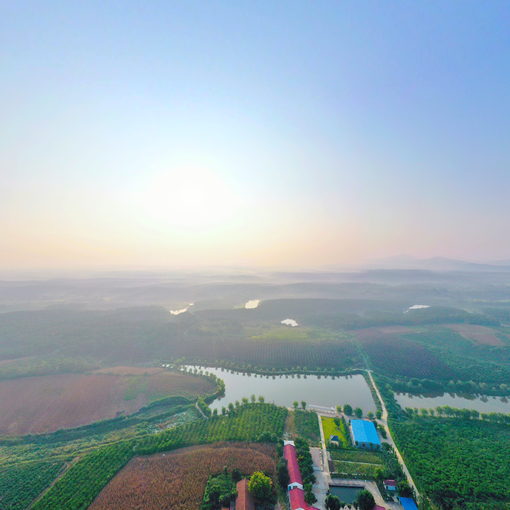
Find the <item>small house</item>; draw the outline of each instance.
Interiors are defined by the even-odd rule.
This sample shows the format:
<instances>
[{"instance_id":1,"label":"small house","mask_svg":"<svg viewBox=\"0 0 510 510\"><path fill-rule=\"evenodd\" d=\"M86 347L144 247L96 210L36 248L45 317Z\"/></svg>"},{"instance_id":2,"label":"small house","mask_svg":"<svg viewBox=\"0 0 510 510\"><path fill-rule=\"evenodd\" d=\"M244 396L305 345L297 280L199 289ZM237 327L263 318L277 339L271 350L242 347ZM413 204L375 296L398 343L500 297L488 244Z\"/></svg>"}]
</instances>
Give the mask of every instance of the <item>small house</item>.
<instances>
[{"instance_id":1,"label":"small house","mask_svg":"<svg viewBox=\"0 0 510 510\"><path fill-rule=\"evenodd\" d=\"M394 492L397 490L397 483L395 480L389 479L388 480L384 480L383 483L384 487L387 491Z\"/></svg>"}]
</instances>

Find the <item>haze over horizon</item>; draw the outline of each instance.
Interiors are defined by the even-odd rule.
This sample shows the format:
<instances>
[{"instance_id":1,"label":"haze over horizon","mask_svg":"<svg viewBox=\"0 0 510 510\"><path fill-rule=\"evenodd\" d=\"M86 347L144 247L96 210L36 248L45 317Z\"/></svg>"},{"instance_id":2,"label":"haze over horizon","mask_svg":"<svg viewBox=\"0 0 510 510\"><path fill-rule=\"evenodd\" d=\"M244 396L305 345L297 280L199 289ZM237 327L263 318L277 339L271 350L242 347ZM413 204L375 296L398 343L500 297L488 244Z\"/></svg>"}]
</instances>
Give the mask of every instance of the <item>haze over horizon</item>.
<instances>
[{"instance_id":1,"label":"haze over horizon","mask_svg":"<svg viewBox=\"0 0 510 510\"><path fill-rule=\"evenodd\" d=\"M96 1L68 3L4 2L0 8L0 118L0 270L209 266L312 267L353 264L404 254L422 258L441 256L471 261L510 260L510 35L510 3L442 2L382 4L378 2L261 3L203 2L104 3Z\"/></svg>"}]
</instances>

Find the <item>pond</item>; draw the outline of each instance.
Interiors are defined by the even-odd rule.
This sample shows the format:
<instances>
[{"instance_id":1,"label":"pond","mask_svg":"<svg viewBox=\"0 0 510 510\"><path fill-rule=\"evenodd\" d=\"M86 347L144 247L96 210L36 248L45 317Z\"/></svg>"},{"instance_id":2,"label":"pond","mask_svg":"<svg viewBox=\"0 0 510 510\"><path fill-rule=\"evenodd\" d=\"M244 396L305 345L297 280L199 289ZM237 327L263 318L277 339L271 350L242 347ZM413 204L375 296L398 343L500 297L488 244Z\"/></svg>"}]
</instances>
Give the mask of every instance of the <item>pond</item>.
<instances>
[{"instance_id":1,"label":"pond","mask_svg":"<svg viewBox=\"0 0 510 510\"><path fill-rule=\"evenodd\" d=\"M300 374L278 375L272 376L232 371L226 369L207 367L191 367L212 373L225 381L225 395L210 404L211 409L220 409L236 401L241 401L243 397L249 398L253 395L265 397L265 401L288 407L292 406L294 401L304 401L308 404L323 407L333 408L339 405L349 404L355 407L360 407L365 413L377 411L369 386L362 375L340 376L323 376Z\"/></svg>"},{"instance_id":2,"label":"pond","mask_svg":"<svg viewBox=\"0 0 510 510\"><path fill-rule=\"evenodd\" d=\"M333 485L329 487L331 494L338 497L342 503L350 505L356 501L359 493L365 488L361 486L345 486Z\"/></svg>"},{"instance_id":3,"label":"pond","mask_svg":"<svg viewBox=\"0 0 510 510\"><path fill-rule=\"evenodd\" d=\"M489 413L493 412L510 414L510 401L505 397L481 396L478 395L470 397L446 393L440 396L435 396L413 395L405 393L396 393L395 396L397 401L402 408L408 407L422 409L422 408L433 409L439 406L448 406L461 409L471 409L476 410L482 413Z\"/></svg>"}]
</instances>

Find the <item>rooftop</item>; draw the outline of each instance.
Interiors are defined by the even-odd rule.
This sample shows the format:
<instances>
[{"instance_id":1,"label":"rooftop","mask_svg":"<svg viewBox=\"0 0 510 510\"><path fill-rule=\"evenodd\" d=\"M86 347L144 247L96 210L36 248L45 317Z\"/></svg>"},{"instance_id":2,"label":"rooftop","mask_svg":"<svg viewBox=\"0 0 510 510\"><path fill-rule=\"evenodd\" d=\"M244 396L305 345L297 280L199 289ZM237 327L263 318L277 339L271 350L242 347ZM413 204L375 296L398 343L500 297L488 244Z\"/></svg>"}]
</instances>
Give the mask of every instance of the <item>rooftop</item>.
<instances>
[{"instance_id":1,"label":"rooftop","mask_svg":"<svg viewBox=\"0 0 510 510\"><path fill-rule=\"evenodd\" d=\"M404 509L405 510L418 510L418 508L416 504L412 498L408 498L400 497L399 499Z\"/></svg>"},{"instance_id":2,"label":"rooftop","mask_svg":"<svg viewBox=\"0 0 510 510\"><path fill-rule=\"evenodd\" d=\"M303 489L296 488L290 490L289 493L290 505L292 510L300 510L298 509L307 510L318 510L317 508L310 505L305 501L304 494L305 494Z\"/></svg>"},{"instance_id":3,"label":"rooftop","mask_svg":"<svg viewBox=\"0 0 510 510\"><path fill-rule=\"evenodd\" d=\"M251 495L248 489L248 479L243 479L238 482L236 486L237 490L236 510L255 510L255 506Z\"/></svg>"},{"instance_id":4,"label":"rooftop","mask_svg":"<svg viewBox=\"0 0 510 510\"><path fill-rule=\"evenodd\" d=\"M290 483L298 483L302 485L303 483L301 475L299 468L297 457L297 452L295 446L292 444L284 444L284 456L287 461L287 466L289 475Z\"/></svg>"},{"instance_id":5,"label":"rooftop","mask_svg":"<svg viewBox=\"0 0 510 510\"><path fill-rule=\"evenodd\" d=\"M355 441L366 443L370 443L378 445L381 445L381 442L377 433L376 429L374 425L371 421L365 420L351 420L351 426Z\"/></svg>"}]
</instances>

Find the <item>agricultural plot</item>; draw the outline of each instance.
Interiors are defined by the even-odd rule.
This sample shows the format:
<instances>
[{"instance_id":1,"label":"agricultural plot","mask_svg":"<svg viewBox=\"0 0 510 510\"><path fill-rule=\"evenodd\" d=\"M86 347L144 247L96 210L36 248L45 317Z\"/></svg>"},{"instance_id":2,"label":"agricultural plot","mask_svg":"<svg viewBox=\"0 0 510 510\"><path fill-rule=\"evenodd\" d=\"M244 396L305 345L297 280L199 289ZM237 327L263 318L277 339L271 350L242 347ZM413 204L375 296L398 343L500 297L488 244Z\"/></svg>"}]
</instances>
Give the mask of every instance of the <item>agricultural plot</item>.
<instances>
[{"instance_id":1,"label":"agricultural plot","mask_svg":"<svg viewBox=\"0 0 510 510\"><path fill-rule=\"evenodd\" d=\"M368 335L364 333L358 337L362 347L368 356L374 369L390 375L399 375L409 377L437 379L447 379L455 376L455 371L438 357L434 352L423 345L406 339L397 335L379 334L375 333ZM420 362L416 363L419 358Z\"/></svg>"},{"instance_id":2,"label":"agricultural plot","mask_svg":"<svg viewBox=\"0 0 510 510\"><path fill-rule=\"evenodd\" d=\"M392 428L396 441L404 457L419 490L432 500L439 508L468 508L472 510L501 509L510 507L510 428L506 425L493 424L477 420L426 418L420 418L405 422L393 421Z\"/></svg>"},{"instance_id":3,"label":"agricultural plot","mask_svg":"<svg viewBox=\"0 0 510 510\"><path fill-rule=\"evenodd\" d=\"M496 334L495 330L486 326L470 324L454 324L446 326L449 328L475 343L476 344L492 346L500 346L504 345L503 341ZM508 335L503 335L507 341L509 339Z\"/></svg>"},{"instance_id":4,"label":"agricultural plot","mask_svg":"<svg viewBox=\"0 0 510 510\"><path fill-rule=\"evenodd\" d=\"M363 463L379 464L383 464L383 459L381 453L367 451L356 449L349 450L341 449L330 450L331 459L338 461L343 461Z\"/></svg>"},{"instance_id":5,"label":"agricultural plot","mask_svg":"<svg viewBox=\"0 0 510 510\"><path fill-rule=\"evenodd\" d=\"M57 476L63 467L63 462L57 461L55 462L33 462L8 466L2 466L0 469L0 508L3 510L25 510L33 501Z\"/></svg>"},{"instance_id":6,"label":"agricultural plot","mask_svg":"<svg viewBox=\"0 0 510 510\"><path fill-rule=\"evenodd\" d=\"M331 457L331 468L334 473L339 476L344 477L371 479L375 479L379 473L385 469L383 455L379 453L366 451L355 449L331 449L329 453Z\"/></svg>"},{"instance_id":7,"label":"agricultural plot","mask_svg":"<svg viewBox=\"0 0 510 510\"><path fill-rule=\"evenodd\" d=\"M148 510L166 508L171 506L172 510L196 510L200 505L209 475L220 473L225 466L230 471L236 467L246 476L255 471L262 471L274 477L276 457L274 445L247 443L220 443L207 446L195 446L174 451L170 453L134 458L108 485L89 508L93 510L135 510L141 508Z\"/></svg>"},{"instance_id":8,"label":"agricultural plot","mask_svg":"<svg viewBox=\"0 0 510 510\"><path fill-rule=\"evenodd\" d=\"M381 465L377 464L368 464L352 462L338 461L332 461L334 469L333 469L335 476L346 478L352 478L375 479L380 471L383 469Z\"/></svg>"},{"instance_id":9,"label":"agricultural plot","mask_svg":"<svg viewBox=\"0 0 510 510\"><path fill-rule=\"evenodd\" d=\"M145 373L131 372L124 366L121 371L114 368L111 373L65 374L19 378L0 381L0 435L19 435L51 432L58 429L75 427L101 420L112 418L133 413L153 401L169 395L191 396L213 391L215 386L206 379L159 370L154 372L147 368Z\"/></svg>"},{"instance_id":10,"label":"agricultural plot","mask_svg":"<svg viewBox=\"0 0 510 510\"><path fill-rule=\"evenodd\" d=\"M294 416L294 424L296 435L305 439L313 446L318 445L320 441L320 431L317 413L310 411L296 410L292 413Z\"/></svg>"},{"instance_id":11,"label":"agricultural plot","mask_svg":"<svg viewBox=\"0 0 510 510\"><path fill-rule=\"evenodd\" d=\"M98 448L80 458L44 495L34 506L32 510L82 510L92 503L99 493L115 475L135 454L150 454L173 450L186 446L223 441L234 441L261 442L274 441L282 436L287 410L270 404L248 404L237 409L227 416L218 416L177 427L171 430L147 436L143 439L133 439Z\"/></svg>"},{"instance_id":12,"label":"agricultural plot","mask_svg":"<svg viewBox=\"0 0 510 510\"><path fill-rule=\"evenodd\" d=\"M335 420L336 419L322 416L321 419L325 441L328 443L331 436L338 436L340 441L340 445L345 448L349 448L351 445L350 439L350 435L346 425L344 421L340 420L338 426Z\"/></svg>"}]
</instances>

